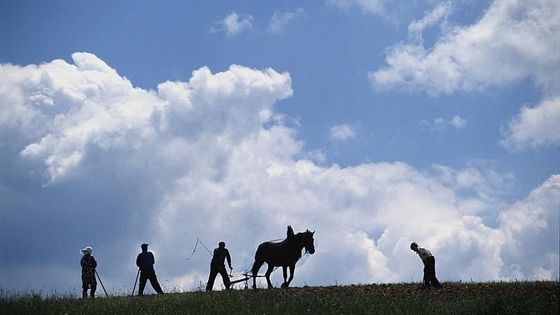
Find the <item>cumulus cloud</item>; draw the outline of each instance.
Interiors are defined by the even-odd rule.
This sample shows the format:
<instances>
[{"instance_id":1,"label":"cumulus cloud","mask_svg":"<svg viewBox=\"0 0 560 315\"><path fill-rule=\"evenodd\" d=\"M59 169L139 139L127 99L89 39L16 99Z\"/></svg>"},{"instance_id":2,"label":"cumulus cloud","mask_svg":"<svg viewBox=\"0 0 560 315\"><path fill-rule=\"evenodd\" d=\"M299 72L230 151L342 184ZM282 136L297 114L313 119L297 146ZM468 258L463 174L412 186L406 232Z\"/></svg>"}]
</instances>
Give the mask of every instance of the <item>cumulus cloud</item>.
<instances>
[{"instance_id":1,"label":"cumulus cloud","mask_svg":"<svg viewBox=\"0 0 560 315\"><path fill-rule=\"evenodd\" d=\"M532 80L543 92L543 99L540 104L533 108L523 108L518 115L508 124L502 144L508 148L559 146L558 129L554 122L558 117L558 92L560 88L560 54L550 53L560 50L560 23L557 18L560 14L560 2L551 0L526 1L506 0L495 0L475 24L464 26L449 26L447 19L450 9L449 1L437 6L418 21L413 21L409 26L409 32L414 41L406 43L399 43L388 50L386 60L387 66L369 73L369 77L373 85L378 88L401 87L410 90L422 90L434 94L481 90L489 86L505 85L527 79ZM442 23L441 36L432 47L425 47L421 36L425 28L437 23Z\"/></svg>"},{"instance_id":2,"label":"cumulus cloud","mask_svg":"<svg viewBox=\"0 0 560 315\"><path fill-rule=\"evenodd\" d=\"M267 28L268 32L276 34L282 33L287 26L294 21L305 17L305 12L303 8L298 8L293 11L275 11L271 19Z\"/></svg>"},{"instance_id":3,"label":"cumulus cloud","mask_svg":"<svg viewBox=\"0 0 560 315\"><path fill-rule=\"evenodd\" d=\"M211 32L224 32L226 35L231 36L236 35L242 32L242 31L249 30L253 28L253 18L251 15L243 16L238 15L235 11L230 13L224 19L216 23L216 26L211 29Z\"/></svg>"},{"instance_id":4,"label":"cumulus cloud","mask_svg":"<svg viewBox=\"0 0 560 315\"><path fill-rule=\"evenodd\" d=\"M560 262L558 248L560 248L559 234L560 216L559 202L560 198L560 175L553 175L539 187L531 192L528 198L519 202L499 215L500 229L504 234L507 245L503 249L504 271L516 278L528 278L532 279L551 278L558 278L558 266ZM533 257L533 262L529 263L521 256L528 256ZM544 238L547 242L541 242Z\"/></svg>"},{"instance_id":5,"label":"cumulus cloud","mask_svg":"<svg viewBox=\"0 0 560 315\"><path fill-rule=\"evenodd\" d=\"M518 115L509 122L505 131L505 138L500 144L511 150L529 147L535 148L546 147L560 147L560 96L547 99L533 107L525 106L521 109Z\"/></svg>"},{"instance_id":6,"label":"cumulus cloud","mask_svg":"<svg viewBox=\"0 0 560 315\"><path fill-rule=\"evenodd\" d=\"M363 13L368 14L375 14L377 15L385 13L385 5L383 0L329 0L326 2L330 5L343 9L349 9L355 7L359 8Z\"/></svg>"},{"instance_id":7,"label":"cumulus cloud","mask_svg":"<svg viewBox=\"0 0 560 315\"><path fill-rule=\"evenodd\" d=\"M322 166L312 160L296 130L285 125L273 105L293 94L290 75L270 69L259 70L235 65L220 73L204 67L194 71L189 81L163 81L154 91L138 88L93 54L77 53L72 55L73 64L58 60L39 65L1 65L0 94L0 158L5 170L0 176L0 234L0 286L4 288L49 287L67 291L79 288L79 248L92 244L107 288L116 292L131 285L136 273L134 261L140 243L149 242L156 255L156 271L165 288L193 289L206 281L210 256L200 251L187 261L198 236L209 247L224 239L232 253L236 273L249 269L258 243L284 237L288 223L297 231L315 230L317 253L303 257L296 270L295 285L420 280L421 262L407 247L412 240L430 249L438 257L438 273L442 279L513 279L520 275L541 279L558 278L558 246L554 239L558 234L557 201L560 197L559 176L552 176L526 198L511 206L501 201L501 194L510 177L478 165L458 171L442 165L423 171L401 162L368 163L342 168L336 165ZM36 278L37 269L63 273L42 282ZM530 255L517 255L508 250L511 244L524 248L531 246ZM281 275L275 273L273 282L278 283ZM347 260L355 263L347 269Z\"/></svg>"},{"instance_id":8,"label":"cumulus cloud","mask_svg":"<svg viewBox=\"0 0 560 315\"><path fill-rule=\"evenodd\" d=\"M496 0L489 7L479 21L471 25L446 28L438 41L430 48L424 47L422 42L398 44L389 49L386 58L387 66L369 74L374 86L382 88L400 86L410 89L422 89L434 94L449 93L459 90L476 90L491 85L500 85L528 78L532 79L538 85L549 91L558 90L558 81L560 65L560 57L550 52L560 50L560 39L554 35L560 32L560 24L556 18L560 13L560 5L557 1L549 0L528 1ZM446 13L445 6L428 13L420 22L413 22L409 28L413 30L422 30L425 25L435 22Z\"/></svg>"},{"instance_id":9,"label":"cumulus cloud","mask_svg":"<svg viewBox=\"0 0 560 315\"><path fill-rule=\"evenodd\" d=\"M357 128L355 126L346 124L339 124L341 125L337 125L330 128L330 137L334 140L341 141L345 141L352 138L356 137Z\"/></svg>"}]
</instances>

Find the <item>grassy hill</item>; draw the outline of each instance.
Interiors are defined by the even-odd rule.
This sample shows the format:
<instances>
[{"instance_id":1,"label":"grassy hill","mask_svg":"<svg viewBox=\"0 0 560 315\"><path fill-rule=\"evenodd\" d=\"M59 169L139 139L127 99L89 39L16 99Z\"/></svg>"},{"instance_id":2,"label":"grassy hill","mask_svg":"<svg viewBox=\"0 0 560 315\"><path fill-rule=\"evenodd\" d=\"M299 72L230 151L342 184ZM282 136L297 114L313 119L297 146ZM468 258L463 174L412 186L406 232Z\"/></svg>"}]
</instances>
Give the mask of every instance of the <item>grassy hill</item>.
<instances>
[{"instance_id":1,"label":"grassy hill","mask_svg":"<svg viewBox=\"0 0 560 315\"><path fill-rule=\"evenodd\" d=\"M83 300L72 298L41 298L37 296L0 296L0 314L443 314L448 313L461 314L560 314L560 282L501 282L499 283L444 283L444 288L440 290L431 289L423 290L416 284L384 284L276 289L238 290L215 292L192 292L140 297L128 297L124 296Z\"/></svg>"}]
</instances>

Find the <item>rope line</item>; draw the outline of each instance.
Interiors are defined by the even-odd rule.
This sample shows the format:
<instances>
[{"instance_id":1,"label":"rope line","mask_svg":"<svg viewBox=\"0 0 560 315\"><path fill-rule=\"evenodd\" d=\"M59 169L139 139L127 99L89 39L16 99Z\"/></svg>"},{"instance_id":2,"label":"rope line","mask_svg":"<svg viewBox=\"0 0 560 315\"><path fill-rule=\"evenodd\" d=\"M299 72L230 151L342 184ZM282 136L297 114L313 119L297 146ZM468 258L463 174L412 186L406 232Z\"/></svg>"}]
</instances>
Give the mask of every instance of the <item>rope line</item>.
<instances>
[{"instance_id":1,"label":"rope line","mask_svg":"<svg viewBox=\"0 0 560 315\"><path fill-rule=\"evenodd\" d=\"M197 238L197 242L196 242L192 252L190 256L185 259L190 260L191 260L191 259L194 255L195 253L199 242Z\"/></svg>"},{"instance_id":2,"label":"rope line","mask_svg":"<svg viewBox=\"0 0 560 315\"><path fill-rule=\"evenodd\" d=\"M195 253L197 249L199 243L204 247L209 254L213 257L213 255L212 253L204 243L197 237L197 240L194 247L192 252L189 257L186 258L186 260L191 260Z\"/></svg>"},{"instance_id":3,"label":"rope line","mask_svg":"<svg viewBox=\"0 0 560 315\"><path fill-rule=\"evenodd\" d=\"M213 258L213 254L203 242L198 238L197 239L199 243L200 241L200 243Z\"/></svg>"}]
</instances>

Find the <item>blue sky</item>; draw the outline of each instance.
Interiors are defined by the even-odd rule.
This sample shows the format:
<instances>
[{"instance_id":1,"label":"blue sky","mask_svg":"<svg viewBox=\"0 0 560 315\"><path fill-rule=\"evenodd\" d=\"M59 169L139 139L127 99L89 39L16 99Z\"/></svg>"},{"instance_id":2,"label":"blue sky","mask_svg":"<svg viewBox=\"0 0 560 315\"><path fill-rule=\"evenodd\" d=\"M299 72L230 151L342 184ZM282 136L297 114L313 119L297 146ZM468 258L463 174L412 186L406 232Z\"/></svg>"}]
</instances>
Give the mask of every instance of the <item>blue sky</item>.
<instances>
[{"instance_id":1,"label":"blue sky","mask_svg":"<svg viewBox=\"0 0 560 315\"><path fill-rule=\"evenodd\" d=\"M431 1L334 0L330 1L247 1L210 4L206 1L64 2L3 1L0 5L0 78L1 188L0 280L0 287L11 289L34 287L74 290L77 272L76 255L86 244L101 249L109 284L117 289L135 266L122 266L146 240L164 257L160 273L168 285L190 290L206 277L206 256L188 266L175 263L198 236L213 244L225 238L241 265L250 261L255 241L283 236L286 224L317 230L318 257L306 257L302 267L308 276L300 281L319 284L418 280L418 262L405 245L413 239L446 257L441 267L443 279L558 278L558 204L560 181L560 114L558 38L560 6L554 1ZM316 268L321 259L363 261L362 272ZM535 249L536 261L526 261L507 248L510 243ZM43 281L27 277L30 270L53 274ZM328 242L333 239L344 239L345 249Z\"/></svg>"}]
</instances>

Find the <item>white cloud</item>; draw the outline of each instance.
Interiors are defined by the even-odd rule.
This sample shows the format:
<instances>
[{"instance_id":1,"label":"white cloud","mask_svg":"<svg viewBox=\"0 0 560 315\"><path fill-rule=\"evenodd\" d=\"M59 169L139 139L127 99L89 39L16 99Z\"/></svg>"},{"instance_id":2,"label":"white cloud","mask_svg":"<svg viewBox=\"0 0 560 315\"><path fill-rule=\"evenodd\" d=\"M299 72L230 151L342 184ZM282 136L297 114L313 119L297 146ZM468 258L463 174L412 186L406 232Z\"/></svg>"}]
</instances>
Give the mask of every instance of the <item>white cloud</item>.
<instances>
[{"instance_id":1,"label":"white cloud","mask_svg":"<svg viewBox=\"0 0 560 315\"><path fill-rule=\"evenodd\" d=\"M450 93L461 91L481 90L489 86L504 85L530 78L543 92L543 99L539 105L534 108L523 108L518 116L511 121L502 144L509 149L531 147L557 147L560 143L556 121L559 115L558 108L558 92L560 88L560 54L552 53L560 50L560 37L555 35L560 33L560 2L552 0L523 1L511 0L495 0L477 22L472 25L449 27L446 17L449 12L449 4L445 2L426 14L421 20L412 22L409 26L409 31L414 40L410 43L400 43L390 48L386 60L387 66L369 74L370 79L374 86L380 88L400 87L410 90L424 90L431 94ZM424 47L421 35L425 27L432 25L443 19L442 34L433 47Z\"/></svg>"},{"instance_id":2,"label":"white cloud","mask_svg":"<svg viewBox=\"0 0 560 315\"><path fill-rule=\"evenodd\" d=\"M560 248L559 237L560 214L558 203L560 199L560 174L551 177L539 187L531 192L528 198L519 202L500 214L500 229L505 235L506 245L503 249L504 271L517 278L537 279L550 276L558 278L558 268L560 261L558 248ZM524 257L532 257L532 262L528 262Z\"/></svg>"},{"instance_id":3,"label":"white cloud","mask_svg":"<svg viewBox=\"0 0 560 315\"><path fill-rule=\"evenodd\" d=\"M446 21L445 20L451 11L451 6L449 2L442 2L433 9L425 14L423 18L419 20L415 20L409 24L408 28L409 34L413 35L415 39L421 40L423 31L427 28L433 25L438 23L442 20Z\"/></svg>"},{"instance_id":4,"label":"white cloud","mask_svg":"<svg viewBox=\"0 0 560 315\"><path fill-rule=\"evenodd\" d=\"M399 86L410 89L422 89L434 94L449 93L459 90L476 90L491 85L500 85L528 78L534 80L536 84L549 91L558 90L559 84L560 55L551 52L560 51L560 38L554 35L560 33L560 24L557 18L560 14L560 2L552 0L524 1L510 0L496 0L490 6L478 22L471 25L446 28L438 41L430 48L424 47L422 42L397 44L388 51L386 67L370 73L370 78L375 87L385 88ZM443 13L434 14L433 10L423 18L422 23L414 22L410 25L411 30L421 29L437 20Z\"/></svg>"},{"instance_id":5,"label":"white cloud","mask_svg":"<svg viewBox=\"0 0 560 315\"><path fill-rule=\"evenodd\" d=\"M196 70L187 82L163 82L154 92L138 88L92 54L73 54L73 64L58 60L36 66L1 65L0 94L0 158L7 171L0 174L1 252L0 273L13 275L0 278L2 288L25 288L27 284L42 285L33 272L39 266L65 273L60 279L76 278L79 269L73 256L85 245L92 245L109 291L127 285L136 274L134 259L142 242L148 242L156 252L156 268L160 280L168 287L191 289L206 281L210 256L203 252L186 261L198 236L210 247L225 239L232 254L236 272L250 267L256 246L262 241L284 237L288 223L297 230L316 229L316 254L304 257L297 267L294 285L321 285L391 281L419 281L422 263L407 247L413 239L431 250L438 259L438 273L443 280L478 279L511 279L520 276L542 278L558 278L557 224L558 176L553 176L527 198L510 207L501 200L502 189L511 177L477 165L459 171L440 165L431 170L418 170L404 163L369 163L343 168L333 165L321 166L305 157L315 155L306 151L295 130L284 125L274 112L274 103L292 95L290 75L269 69L259 70L234 65L222 72L213 73L206 67ZM530 255L514 255L508 251L511 244L530 249ZM49 181L49 186L39 187L43 176ZM344 263L350 259L356 263L350 268ZM56 288L67 288L63 282Z\"/></svg>"},{"instance_id":6,"label":"white cloud","mask_svg":"<svg viewBox=\"0 0 560 315\"><path fill-rule=\"evenodd\" d=\"M357 129L355 126L346 124L339 124L341 125L337 125L330 128L330 135L333 140L341 141L345 141L349 139L357 137L356 136Z\"/></svg>"},{"instance_id":7,"label":"white cloud","mask_svg":"<svg viewBox=\"0 0 560 315\"><path fill-rule=\"evenodd\" d=\"M251 15L243 16L238 15L236 12L232 12L226 16L223 20L217 23L218 26L211 29L212 32L225 32L229 36L237 35L243 31L247 30L251 30L253 27L253 18Z\"/></svg>"},{"instance_id":8,"label":"white cloud","mask_svg":"<svg viewBox=\"0 0 560 315\"><path fill-rule=\"evenodd\" d=\"M278 11L274 12L272 17L267 28L268 32L277 34L282 33L287 26L294 21L301 18L305 18L305 12L303 8L298 8L293 11Z\"/></svg>"},{"instance_id":9,"label":"white cloud","mask_svg":"<svg viewBox=\"0 0 560 315\"><path fill-rule=\"evenodd\" d=\"M463 118L457 115L456 115L450 120L449 124L457 129L461 129L466 127L467 123L467 121Z\"/></svg>"},{"instance_id":10,"label":"white cloud","mask_svg":"<svg viewBox=\"0 0 560 315\"><path fill-rule=\"evenodd\" d=\"M94 55L85 53L72 54L75 65L69 65L59 60L36 68L37 74L45 73L48 79L45 83L43 76L28 72L28 68L6 67L8 78L14 77L11 84L19 85L21 103L3 107L6 113L2 113L2 118L12 113L14 107L31 113L42 107L46 109L41 113L27 114L48 121L45 126L25 126L30 129L41 129L44 133L38 139L26 145L21 152L23 157L42 159L47 167L48 181L54 180L81 162L88 149L94 146L104 150L114 149L136 151L144 144L157 139L158 128L171 133L177 132L185 136L194 130L185 129L185 123L198 124L206 119L205 128L217 133L227 132L230 137L236 134L240 136L252 128L257 128L269 117L258 114L269 111L274 99L289 97L291 93L289 75L276 73L272 68L261 72L233 65L228 72L212 74L208 68L202 68L194 72L189 83L168 82L158 85L158 94L133 87L127 79L120 76ZM62 109L69 109L63 113L51 112L49 103L53 97ZM244 102L244 94L250 89L253 98L253 102ZM37 94L48 101L47 106L38 102ZM239 114L239 110L253 112L251 116ZM11 125L13 120L5 119L6 124ZM214 116L210 120L207 115Z\"/></svg>"},{"instance_id":11,"label":"white cloud","mask_svg":"<svg viewBox=\"0 0 560 315\"><path fill-rule=\"evenodd\" d=\"M436 118L431 121L422 120L420 124L428 127L433 130L444 130L448 127L452 127L456 129L462 129L467 127L467 121L459 115L454 115L451 119L447 120L441 117Z\"/></svg>"},{"instance_id":12,"label":"white cloud","mask_svg":"<svg viewBox=\"0 0 560 315\"><path fill-rule=\"evenodd\" d=\"M528 147L536 148L545 147L560 147L560 96L556 97L550 98L544 100L535 107L523 107L518 115L510 121L505 132L505 138L501 143L507 148L513 150Z\"/></svg>"},{"instance_id":13,"label":"white cloud","mask_svg":"<svg viewBox=\"0 0 560 315\"><path fill-rule=\"evenodd\" d=\"M363 13L368 14L374 14L379 15L385 13L385 7L384 2L386 1L380 0L329 0L326 2L330 5L344 9L349 9L353 7L358 7Z\"/></svg>"}]
</instances>

